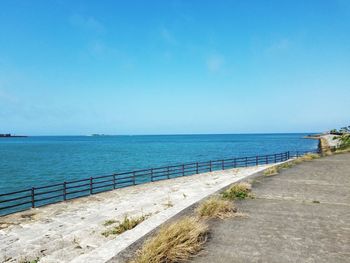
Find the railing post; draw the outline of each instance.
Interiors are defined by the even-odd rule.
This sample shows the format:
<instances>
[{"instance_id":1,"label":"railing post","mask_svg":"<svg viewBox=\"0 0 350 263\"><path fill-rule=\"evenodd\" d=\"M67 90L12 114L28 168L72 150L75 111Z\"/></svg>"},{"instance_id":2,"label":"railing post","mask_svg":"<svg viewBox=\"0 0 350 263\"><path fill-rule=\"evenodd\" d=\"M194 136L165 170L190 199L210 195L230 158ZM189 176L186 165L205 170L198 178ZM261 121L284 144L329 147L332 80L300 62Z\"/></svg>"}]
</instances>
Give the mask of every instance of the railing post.
<instances>
[{"instance_id":1,"label":"railing post","mask_svg":"<svg viewBox=\"0 0 350 263\"><path fill-rule=\"evenodd\" d=\"M63 200L66 201L66 184L68 183L64 182L63 185Z\"/></svg>"},{"instance_id":2,"label":"railing post","mask_svg":"<svg viewBox=\"0 0 350 263\"><path fill-rule=\"evenodd\" d=\"M90 177L90 195L93 194L93 177Z\"/></svg>"},{"instance_id":3,"label":"railing post","mask_svg":"<svg viewBox=\"0 0 350 263\"><path fill-rule=\"evenodd\" d=\"M199 172L198 162L196 162L196 174L200 173Z\"/></svg>"},{"instance_id":4,"label":"railing post","mask_svg":"<svg viewBox=\"0 0 350 263\"><path fill-rule=\"evenodd\" d=\"M153 182L153 168L151 168L151 182Z\"/></svg>"},{"instance_id":5,"label":"railing post","mask_svg":"<svg viewBox=\"0 0 350 263\"><path fill-rule=\"evenodd\" d=\"M287 155L287 160L291 159L290 158L290 152L288 150Z\"/></svg>"},{"instance_id":6,"label":"railing post","mask_svg":"<svg viewBox=\"0 0 350 263\"><path fill-rule=\"evenodd\" d=\"M260 157L256 156L256 166L258 166L259 162L259 158Z\"/></svg>"},{"instance_id":7,"label":"railing post","mask_svg":"<svg viewBox=\"0 0 350 263\"><path fill-rule=\"evenodd\" d=\"M212 163L211 159L209 164L210 172L212 172Z\"/></svg>"},{"instance_id":8,"label":"railing post","mask_svg":"<svg viewBox=\"0 0 350 263\"><path fill-rule=\"evenodd\" d=\"M222 162L222 170L225 170L224 161L223 159Z\"/></svg>"},{"instance_id":9,"label":"railing post","mask_svg":"<svg viewBox=\"0 0 350 263\"><path fill-rule=\"evenodd\" d=\"M169 180L170 176L170 170L168 165L167 170L167 177Z\"/></svg>"},{"instance_id":10,"label":"railing post","mask_svg":"<svg viewBox=\"0 0 350 263\"><path fill-rule=\"evenodd\" d=\"M269 158L268 157L270 156L266 155L266 164L270 163L269 162Z\"/></svg>"},{"instance_id":11,"label":"railing post","mask_svg":"<svg viewBox=\"0 0 350 263\"><path fill-rule=\"evenodd\" d=\"M274 163L278 162L277 161L277 154L274 154Z\"/></svg>"},{"instance_id":12,"label":"railing post","mask_svg":"<svg viewBox=\"0 0 350 263\"><path fill-rule=\"evenodd\" d=\"M185 167L183 163L182 168L182 176L186 175L185 174Z\"/></svg>"},{"instance_id":13,"label":"railing post","mask_svg":"<svg viewBox=\"0 0 350 263\"><path fill-rule=\"evenodd\" d=\"M235 157L234 159L234 168L238 167L237 166L237 161Z\"/></svg>"},{"instance_id":14,"label":"railing post","mask_svg":"<svg viewBox=\"0 0 350 263\"><path fill-rule=\"evenodd\" d=\"M247 161L248 163L248 157L245 157L245 167L247 167L248 166Z\"/></svg>"},{"instance_id":15,"label":"railing post","mask_svg":"<svg viewBox=\"0 0 350 263\"><path fill-rule=\"evenodd\" d=\"M133 185L136 185L135 176L135 171L133 171Z\"/></svg>"},{"instance_id":16,"label":"railing post","mask_svg":"<svg viewBox=\"0 0 350 263\"><path fill-rule=\"evenodd\" d=\"M35 206L35 189L36 188L32 187L31 192L31 203L33 209Z\"/></svg>"},{"instance_id":17,"label":"railing post","mask_svg":"<svg viewBox=\"0 0 350 263\"><path fill-rule=\"evenodd\" d=\"M116 181L115 174L113 174L113 189L116 189Z\"/></svg>"}]
</instances>

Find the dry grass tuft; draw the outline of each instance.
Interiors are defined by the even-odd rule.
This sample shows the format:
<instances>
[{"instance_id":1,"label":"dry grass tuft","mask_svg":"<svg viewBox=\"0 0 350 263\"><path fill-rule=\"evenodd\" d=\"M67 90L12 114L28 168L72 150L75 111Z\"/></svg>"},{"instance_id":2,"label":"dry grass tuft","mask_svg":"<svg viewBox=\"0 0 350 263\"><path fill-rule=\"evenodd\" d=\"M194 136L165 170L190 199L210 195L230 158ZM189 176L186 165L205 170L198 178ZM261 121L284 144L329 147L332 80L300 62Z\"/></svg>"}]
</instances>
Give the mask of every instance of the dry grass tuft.
<instances>
[{"instance_id":1,"label":"dry grass tuft","mask_svg":"<svg viewBox=\"0 0 350 263\"><path fill-rule=\"evenodd\" d=\"M119 222L113 219L105 221L103 225L106 226L108 226L116 223Z\"/></svg>"},{"instance_id":2,"label":"dry grass tuft","mask_svg":"<svg viewBox=\"0 0 350 263\"><path fill-rule=\"evenodd\" d=\"M130 262L132 263L168 263L183 262L188 260L201 250L204 243L206 242L208 230L208 226L197 219L190 217L187 217L167 226L162 227L156 235L145 242L142 248L138 251L135 259Z\"/></svg>"},{"instance_id":3,"label":"dry grass tuft","mask_svg":"<svg viewBox=\"0 0 350 263\"><path fill-rule=\"evenodd\" d=\"M38 263L40 259L39 257L36 258L31 260L23 259L25 260L21 260L18 262L23 263Z\"/></svg>"},{"instance_id":4,"label":"dry grass tuft","mask_svg":"<svg viewBox=\"0 0 350 263\"><path fill-rule=\"evenodd\" d=\"M251 185L248 183L243 182L241 183L235 184L230 187L229 189L225 190L222 194L223 198L231 200L238 199L244 199L248 197L253 197L253 195L251 193Z\"/></svg>"},{"instance_id":5,"label":"dry grass tuft","mask_svg":"<svg viewBox=\"0 0 350 263\"><path fill-rule=\"evenodd\" d=\"M132 218L130 218L127 216L124 217L123 221L116 226L103 232L102 233L103 236L107 237L110 235L118 235L128 230L132 229L142 222L146 219L147 219L148 215L141 215L143 216Z\"/></svg>"},{"instance_id":6,"label":"dry grass tuft","mask_svg":"<svg viewBox=\"0 0 350 263\"><path fill-rule=\"evenodd\" d=\"M313 153L308 153L304 155L297 158L293 161L293 164L297 164L307 161L311 161L315 159L317 159L321 157L321 155Z\"/></svg>"},{"instance_id":7,"label":"dry grass tuft","mask_svg":"<svg viewBox=\"0 0 350 263\"><path fill-rule=\"evenodd\" d=\"M223 219L231 217L233 217L237 211L237 210L231 201L224 200L218 197L213 197L209 199L200 204L200 205L196 210L197 215L202 218L216 218Z\"/></svg>"},{"instance_id":8,"label":"dry grass tuft","mask_svg":"<svg viewBox=\"0 0 350 263\"><path fill-rule=\"evenodd\" d=\"M321 157L320 156L319 154L309 153L307 154L306 154L300 157L299 159L302 161L310 161Z\"/></svg>"},{"instance_id":9,"label":"dry grass tuft","mask_svg":"<svg viewBox=\"0 0 350 263\"><path fill-rule=\"evenodd\" d=\"M278 169L288 169L294 166L294 163L290 161L288 162L286 162L282 164L278 165Z\"/></svg>"},{"instance_id":10,"label":"dry grass tuft","mask_svg":"<svg viewBox=\"0 0 350 263\"><path fill-rule=\"evenodd\" d=\"M274 167L271 167L265 170L263 173L265 176L269 176L276 175L279 173L279 170L277 166L272 166Z\"/></svg>"}]
</instances>

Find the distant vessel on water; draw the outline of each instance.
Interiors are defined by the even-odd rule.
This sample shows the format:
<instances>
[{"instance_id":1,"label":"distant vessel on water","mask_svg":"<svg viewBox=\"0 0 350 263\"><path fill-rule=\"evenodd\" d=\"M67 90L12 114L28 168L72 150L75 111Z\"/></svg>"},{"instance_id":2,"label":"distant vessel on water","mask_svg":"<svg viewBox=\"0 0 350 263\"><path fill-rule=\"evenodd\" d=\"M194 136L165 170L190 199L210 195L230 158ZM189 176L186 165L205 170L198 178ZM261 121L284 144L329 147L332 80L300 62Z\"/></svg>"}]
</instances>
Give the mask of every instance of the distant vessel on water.
<instances>
[{"instance_id":1,"label":"distant vessel on water","mask_svg":"<svg viewBox=\"0 0 350 263\"><path fill-rule=\"evenodd\" d=\"M114 135L100 134L93 134L90 136L97 137L103 137L112 136Z\"/></svg>"},{"instance_id":2,"label":"distant vessel on water","mask_svg":"<svg viewBox=\"0 0 350 263\"><path fill-rule=\"evenodd\" d=\"M12 138L25 137L29 137L27 136L16 135L8 134L0 134L0 138Z\"/></svg>"}]
</instances>

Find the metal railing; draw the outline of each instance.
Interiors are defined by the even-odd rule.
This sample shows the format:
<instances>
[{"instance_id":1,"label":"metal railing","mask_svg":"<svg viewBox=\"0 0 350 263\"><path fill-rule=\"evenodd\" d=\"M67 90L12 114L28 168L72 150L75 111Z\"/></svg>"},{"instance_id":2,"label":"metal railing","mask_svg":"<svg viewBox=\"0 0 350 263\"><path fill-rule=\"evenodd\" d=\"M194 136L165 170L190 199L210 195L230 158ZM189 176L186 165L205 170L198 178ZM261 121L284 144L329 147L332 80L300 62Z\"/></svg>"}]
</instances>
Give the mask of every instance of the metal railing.
<instances>
[{"instance_id":1,"label":"metal railing","mask_svg":"<svg viewBox=\"0 0 350 263\"><path fill-rule=\"evenodd\" d=\"M282 153L257 156L244 157L188 163L141 170L137 170L129 172L117 173L109 175L93 177L54 184L50 185L40 186L8 193L4 193L0 194L0 215L4 215L46 205L73 199L129 186L178 177L233 168L247 167L252 166L282 162L302 154L300 151L293 155L290 151Z\"/></svg>"}]
</instances>

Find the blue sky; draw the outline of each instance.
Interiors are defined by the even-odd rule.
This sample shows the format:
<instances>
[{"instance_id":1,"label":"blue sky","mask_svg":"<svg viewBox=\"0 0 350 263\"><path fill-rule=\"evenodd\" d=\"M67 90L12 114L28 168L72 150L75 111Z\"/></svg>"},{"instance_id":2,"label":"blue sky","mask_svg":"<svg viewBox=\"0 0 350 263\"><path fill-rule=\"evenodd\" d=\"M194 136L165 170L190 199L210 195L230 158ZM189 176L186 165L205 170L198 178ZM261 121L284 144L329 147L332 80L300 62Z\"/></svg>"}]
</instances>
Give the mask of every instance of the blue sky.
<instances>
[{"instance_id":1,"label":"blue sky","mask_svg":"<svg viewBox=\"0 0 350 263\"><path fill-rule=\"evenodd\" d=\"M115 134L239 133L321 131L350 124L350 1L345 0L269 1L254 0L230 1L77 1L28 1L2 0L0 4L0 132L35 135L60 135L102 133Z\"/></svg>"}]
</instances>

